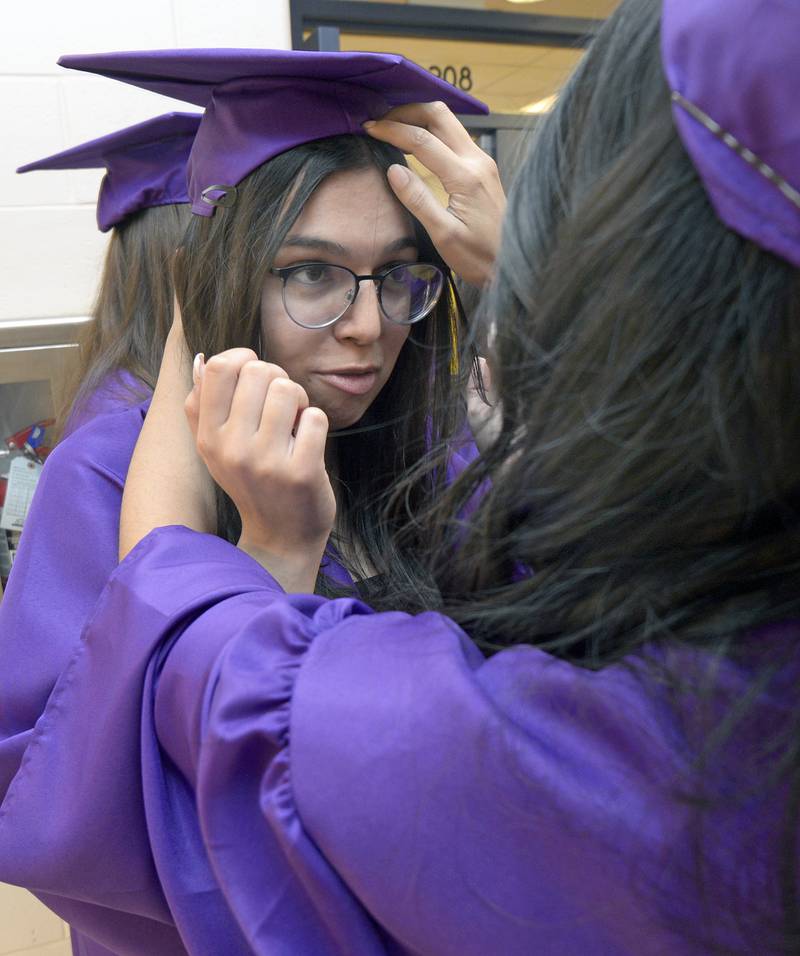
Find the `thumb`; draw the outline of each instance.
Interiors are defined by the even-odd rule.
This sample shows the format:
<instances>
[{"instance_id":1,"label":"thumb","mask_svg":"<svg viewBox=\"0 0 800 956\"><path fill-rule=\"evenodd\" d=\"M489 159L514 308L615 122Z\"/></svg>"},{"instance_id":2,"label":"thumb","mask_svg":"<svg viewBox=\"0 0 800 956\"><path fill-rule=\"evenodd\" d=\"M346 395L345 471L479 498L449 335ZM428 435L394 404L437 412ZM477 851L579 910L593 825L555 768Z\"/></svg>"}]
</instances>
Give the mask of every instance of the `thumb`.
<instances>
[{"instance_id":1,"label":"thumb","mask_svg":"<svg viewBox=\"0 0 800 956\"><path fill-rule=\"evenodd\" d=\"M198 427L200 407L200 397L202 386L202 380L204 368L204 357L203 353L198 353L195 357L192 370L193 380L193 387L184 402L184 411L192 434L196 439Z\"/></svg>"}]
</instances>

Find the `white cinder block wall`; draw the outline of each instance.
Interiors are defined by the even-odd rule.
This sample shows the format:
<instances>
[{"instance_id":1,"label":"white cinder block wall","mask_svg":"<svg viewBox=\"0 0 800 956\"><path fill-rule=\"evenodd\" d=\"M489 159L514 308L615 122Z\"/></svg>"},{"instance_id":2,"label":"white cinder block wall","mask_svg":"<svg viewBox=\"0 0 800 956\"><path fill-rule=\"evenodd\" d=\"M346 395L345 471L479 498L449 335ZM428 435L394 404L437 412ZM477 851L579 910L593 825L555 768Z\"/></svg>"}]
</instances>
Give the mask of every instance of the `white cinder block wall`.
<instances>
[{"instance_id":1,"label":"white cinder block wall","mask_svg":"<svg viewBox=\"0 0 800 956\"><path fill-rule=\"evenodd\" d=\"M289 0L130 0L25 0L7 11L0 34L0 99L4 113L0 135L0 322L86 315L92 302L106 240L96 229L94 205L102 173L98 171L37 172L18 177L15 167L168 110L195 110L190 106L118 83L60 69L55 64L60 54L200 46L289 48ZM0 956L68 956L70 951L64 925L25 891L0 885Z\"/></svg>"},{"instance_id":2,"label":"white cinder block wall","mask_svg":"<svg viewBox=\"0 0 800 956\"><path fill-rule=\"evenodd\" d=\"M0 36L0 101L3 105L0 160L0 321L85 315L90 305L106 240L95 228L94 204L102 172L92 170L14 174L17 166L169 110L193 110L197 108L119 83L56 67L60 54L202 46L290 47L289 0L148 0L24 0L6 17Z\"/></svg>"}]
</instances>

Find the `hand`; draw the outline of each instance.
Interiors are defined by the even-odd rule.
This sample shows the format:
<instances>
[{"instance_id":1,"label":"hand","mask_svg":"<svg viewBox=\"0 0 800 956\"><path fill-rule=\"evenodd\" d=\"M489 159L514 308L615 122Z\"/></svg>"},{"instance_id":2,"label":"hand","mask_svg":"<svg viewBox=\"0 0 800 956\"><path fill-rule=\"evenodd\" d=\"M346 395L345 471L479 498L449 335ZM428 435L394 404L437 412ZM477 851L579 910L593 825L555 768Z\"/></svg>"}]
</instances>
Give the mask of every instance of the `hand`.
<instances>
[{"instance_id":1,"label":"hand","mask_svg":"<svg viewBox=\"0 0 800 956\"><path fill-rule=\"evenodd\" d=\"M443 259L464 280L475 285L484 285L491 277L500 242L500 228L506 205L506 199L495 162L474 143L467 131L445 104L437 102L424 104L410 104L394 108L380 120L363 124L369 135L388 143L411 155L438 177L450 199L445 210L416 172L399 165L390 166L388 181L397 198L423 225Z\"/></svg>"},{"instance_id":2,"label":"hand","mask_svg":"<svg viewBox=\"0 0 800 956\"><path fill-rule=\"evenodd\" d=\"M203 367L201 355L196 362L195 385L184 406L199 452L214 480L226 491L237 507L242 521L242 534L238 544L264 566L287 591L313 591L322 556L335 519L335 497L325 468L324 457L329 421L321 409L310 407L305 391L278 366L260 361L250 349L232 349L213 357Z\"/></svg>"},{"instance_id":3,"label":"hand","mask_svg":"<svg viewBox=\"0 0 800 956\"><path fill-rule=\"evenodd\" d=\"M481 397L475 378L471 375L467 393L467 404L468 422L478 450L483 454L497 438L502 424L502 408L497 399L491 383L491 373L486 359L478 358L481 374L488 403Z\"/></svg>"}]
</instances>

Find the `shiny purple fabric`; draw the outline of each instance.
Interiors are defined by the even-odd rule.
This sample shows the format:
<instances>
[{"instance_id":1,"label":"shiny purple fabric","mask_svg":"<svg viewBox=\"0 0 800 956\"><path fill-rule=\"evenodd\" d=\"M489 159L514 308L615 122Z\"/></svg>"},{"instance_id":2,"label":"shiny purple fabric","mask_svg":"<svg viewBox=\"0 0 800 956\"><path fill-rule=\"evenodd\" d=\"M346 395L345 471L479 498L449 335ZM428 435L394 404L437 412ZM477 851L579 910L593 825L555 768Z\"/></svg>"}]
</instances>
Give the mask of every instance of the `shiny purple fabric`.
<instances>
[{"instance_id":1,"label":"shiny purple fabric","mask_svg":"<svg viewBox=\"0 0 800 956\"><path fill-rule=\"evenodd\" d=\"M189 954L288 956L412 956L585 956L679 956L710 951L692 935L713 928L725 945L741 944L722 907L728 888L711 881L704 901L696 892L690 807L675 800L697 721L705 734L747 684L748 667L730 665L719 675L720 707L687 710L634 659L598 672L584 671L523 645L485 660L457 627L440 615L375 614L356 600L287 595L247 556L220 539L172 527L149 534L113 573L72 660L60 676L0 813L0 878L35 887L55 910L116 953L175 956L177 930ZM746 808L716 810L704 829L711 864L746 885L753 912L775 907L767 871L782 837L775 807L754 798ZM795 669L764 693L754 724L739 731L734 748L748 747L782 722L799 677ZM795 624L754 636L754 660L800 635ZM711 664L687 652L673 663L685 680ZM736 752L719 757L719 786L735 783Z\"/></svg>"},{"instance_id":2,"label":"shiny purple fabric","mask_svg":"<svg viewBox=\"0 0 800 956\"><path fill-rule=\"evenodd\" d=\"M95 389L74 405L64 426L62 439L66 438L79 428L101 415L123 410L141 404L143 414L149 405L150 389L136 376L125 370L119 370L106 376Z\"/></svg>"},{"instance_id":3,"label":"shiny purple fabric","mask_svg":"<svg viewBox=\"0 0 800 956\"><path fill-rule=\"evenodd\" d=\"M112 133L18 168L18 173L40 170L55 170L105 167L107 171L102 181L97 202L97 219L100 230L104 232L139 210L162 205L188 202L186 163L201 118L199 113L168 113Z\"/></svg>"},{"instance_id":4,"label":"shiny purple fabric","mask_svg":"<svg viewBox=\"0 0 800 956\"><path fill-rule=\"evenodd\" d=\"M797 44L800 37L800 5L787 0L664 0L662 16L662 58L669 86L699 108L800 192L800 113L796 104L800 83L800 57ZM679 134L707 190L712 203L721 220L733 230L800 267L800 208L783 195L773 184L678 104L673 104L673 113Z\"/></svg>"},{"instance_id":5,"label":"shiny purple fabric","mask_svg":"<svg viewBox=\"0 0 800 956\"><path fill-rule=\"evenodd\" d=\"M187 49L61 56L60 66L96 73L205 107L205 111L188 164L189 193L194 214L212 216L216 208L203 198L203 192L212 186L234 186L263 162L297 145L337 134L363 133L362 122L377 118L398 104L441 100L457 113L487 114L486 105L402 57L391 54L238 49Z\"/></svg>"},{"instance_id":6,"label":"shiny purple fabric","mask_svg":"<svg viewBox=\"0 0 800 956\"><path fill-rule=\"evenodd\" d=\"M75 648L94 604L118 562L118 522L122 491L129 462L143 421L146 407L120 407L108 402L103 413L56 446L46 463L25 524L17 555L0 608L0 796L17 771L35 725L46 704L58 676Z\"/></svg>"},{"instance_id":7,"label":"shiny purple fabric","mask_svg":"<svg viewBox=\"0 0 800 956\"><path fill-rule=\"evenodd\" d=\"M40 748L49 746L48 720L57 719L63 699L56 683L71 680L65 673L98 598L117 564L118 520L125 475L150 400L131 405L141 385L125 372L111 376L70 416L65 437L48 459L26 525L17 557L0 610L0 824L13 813L13 792L26 791L30 764ZM84 881L73 876L69 859L53 860L56 870L64 873L64 882L53 884L59 892L54 893L36 878L25 881L30 872L12 852L3 858L5 880L23 882L72 924L72 945L75 956L105 956L124 953L178 954L184 951L147 856L128 859L120 873L98 847L94 859L75 849L74 864L91 876ZM113 934L103 926L102 910L81 904L81 892L116 911ZM63 755L80 777L94 773L91 759L82 754ZM123 818L111 847L119 858L131 837ZM341 584L352 583L348 574L335 560L327 559L326 571ZM44 825L31 847L35 855L51 853ZM462 467L461 459L475 455L471 445L458 449L453 474ZM83 715L88 733L94 720L91 706Z\"/></svg>"},{"instance_id":8,"label":"shiny purple fabric","mask_svg":"<svg viewBox=\"0 0 800 956\"><path fill-rule=\"evenodd\" d=\"M144 388L134 377L123 371L108 377L68 419L64 437L48 458L34 498L0 608L0 798L4 793L20 766L35 725L47 703L57 679L79 641L93 607L118 562L119 513L127 471L150 401L132 404L133 394ZM328 557L325 570L340 584L352 584L352 579L339 563Z\"/></svg>"},{"instance_id":9,"label":"shiny purple fabric","mask_svg":"<svg viewBox=\"0 0 800 956\"><path fill-rule=\"evenodd\" d=\"M109 377L70 417L64 432L68 435L48 458L26 523L19 550L0 609L0 815L9 783L20 770L37 721L49 702L54 685L78 644L91 610L117 563L118 519L125 476L148 402L136 407L131 402L135 379L124 374ZM72 928L71 943L74 956L108 956L109 950Z\"/></svg>"}]
</instances>

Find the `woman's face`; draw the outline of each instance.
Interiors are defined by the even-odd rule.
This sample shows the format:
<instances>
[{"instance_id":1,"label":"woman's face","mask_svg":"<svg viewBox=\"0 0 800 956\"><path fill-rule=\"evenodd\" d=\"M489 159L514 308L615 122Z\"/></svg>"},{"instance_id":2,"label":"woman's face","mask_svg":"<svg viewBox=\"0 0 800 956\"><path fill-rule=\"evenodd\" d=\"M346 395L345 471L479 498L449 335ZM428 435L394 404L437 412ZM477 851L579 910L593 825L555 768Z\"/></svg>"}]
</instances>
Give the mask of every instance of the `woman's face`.
<instances>
[{"instance_id":1,"label":"woman's face","mask_svg":"<svg viewBox=\"0 0 800 956\"><path fill-rule=\"evenodd\" d=\"M361 418L388 380L410 331L409 326L392 323L381 316L374 282L363 281L354 302L335 324L321 329L308 329L295 324L286 312L282 298L282 280L273 274L266 280L261 301L261 326L266 359L282 367L308 394L310 402L326 411L332 430L347 427ZM293 225L275 259L274 269L313 262L349 267L356 275L378 274L394 264L417 261L418 251L411 219L386 185L384 176L374 168L333 173L316 190Z\"/></svg>"}]
</instances>

